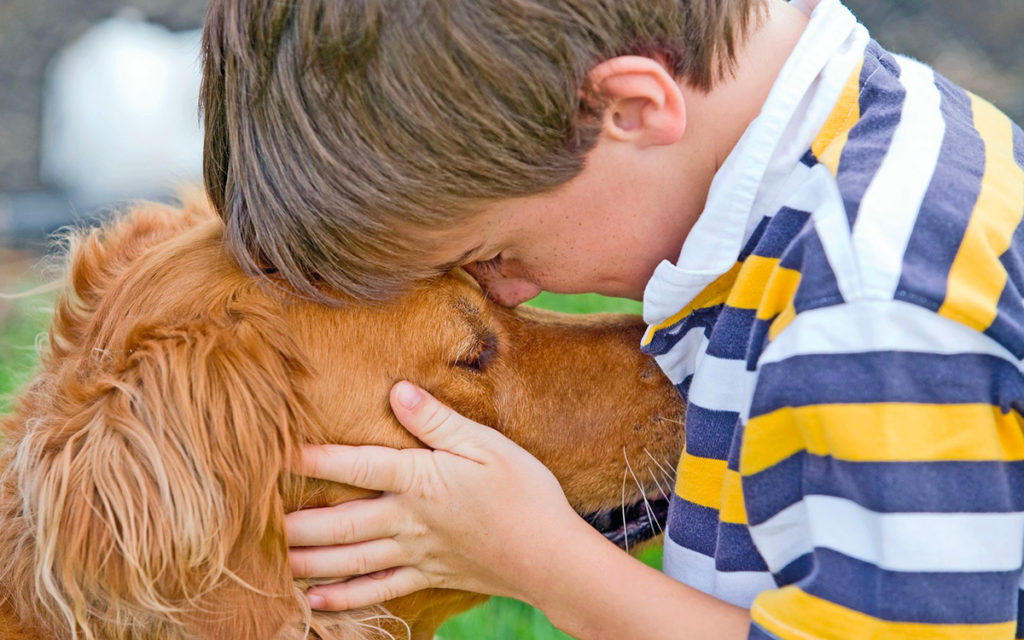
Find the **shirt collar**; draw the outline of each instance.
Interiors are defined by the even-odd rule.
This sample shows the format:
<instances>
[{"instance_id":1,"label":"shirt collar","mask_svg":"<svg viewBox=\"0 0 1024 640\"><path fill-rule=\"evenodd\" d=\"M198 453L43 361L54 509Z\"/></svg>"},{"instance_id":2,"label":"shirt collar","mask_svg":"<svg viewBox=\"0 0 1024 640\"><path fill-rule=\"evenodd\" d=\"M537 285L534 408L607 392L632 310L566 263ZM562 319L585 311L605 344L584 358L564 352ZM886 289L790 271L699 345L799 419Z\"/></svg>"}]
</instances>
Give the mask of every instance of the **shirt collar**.
<instances>
[{"instance_id":1,"label":"shirt collar","mask_svg":"<svg viewBox=\"0 0 1024 640\"><path fill-rule=\"evenodd\" d=\"M858 26L854 15L837 0L793 0L792 5L811 15L808 25L780 72L759 114L751 123L713 178L704 209L685 240L676 264L664 260L657 267L645 289L643 310L645 322L652 326L661 323L684 307L709 284L733 267L748 235L759 217L754 206L759 191L764 192L768 166L781 160L775 157L787 127L797 114L823 68ZM805 149L800 149L793 158L784 160L794 164ZM782 145L792 154L795 146ZM838 91L831 99L833 104L838 97Z\"/></svg>"}]
</instances>

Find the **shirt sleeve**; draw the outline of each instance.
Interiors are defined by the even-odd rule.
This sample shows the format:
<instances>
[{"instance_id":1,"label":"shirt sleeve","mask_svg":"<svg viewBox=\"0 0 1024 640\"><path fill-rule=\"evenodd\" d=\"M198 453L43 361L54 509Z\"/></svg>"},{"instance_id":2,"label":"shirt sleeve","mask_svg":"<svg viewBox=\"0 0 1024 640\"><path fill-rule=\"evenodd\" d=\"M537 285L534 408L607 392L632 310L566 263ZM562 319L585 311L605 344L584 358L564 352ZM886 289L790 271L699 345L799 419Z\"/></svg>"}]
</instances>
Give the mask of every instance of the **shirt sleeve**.
<instances>
[{"instance_id":1,"label":"shirt sleeve","mask_svg":"<svg viewBox=\"0 0 1024 640\"><path fill-rule=\"evenodd\" d=\"M1018 361L990 337L913 304L890 300L840 304L799 314L762 353L742 438L740 471L752 538L782 588L762 592L753 603L750 638L1019 638L1018 616L1024 535L1024 441L1020 401L1024 387Z\"/></svg>"}]
</instances>

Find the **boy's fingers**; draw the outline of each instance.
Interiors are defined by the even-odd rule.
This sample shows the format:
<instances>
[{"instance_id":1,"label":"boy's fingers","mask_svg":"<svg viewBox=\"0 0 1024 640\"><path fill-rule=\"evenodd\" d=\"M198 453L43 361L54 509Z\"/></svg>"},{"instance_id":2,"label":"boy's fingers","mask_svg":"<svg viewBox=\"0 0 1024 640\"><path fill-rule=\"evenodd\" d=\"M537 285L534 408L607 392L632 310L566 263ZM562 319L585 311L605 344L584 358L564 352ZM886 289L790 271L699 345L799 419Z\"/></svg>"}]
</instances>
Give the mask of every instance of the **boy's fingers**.
<instances>
[{"instance_id":1,"label":"boy's fingers","mask_svg":"<svg viewBox=\"0 0 1024 640\"><path fill-rule=\"evenodd\" d=\"M286 543L291 547L311 547L329 545L348 544L381 538L388 538L399 533L402 522L401 513L396 513L394 503L385 496L374 498L355 500L331 507L298 510L285 516Z\"/></svg>"},{"instance_id":2,"label":"boy's fingers","mask_svg":"<svg viewBox=\"0 0 1024 640\"><path fill-rule=\"evenodd\" d=\"M357 544L310 548L294 548L289 550L289 563L294 578L311 578L360 576L403 564L405 553L400 544L391 537Z\"/></svg>"},{"instance_id":3,"label":"boy's fingers","mask_svg":"<svg viewBox=\"0 0 1024 640\"><path fill-rule=\"evenodd\" d=\"M391 404L396 417L413 435L432 448L439 449L476 459L479 452L476 444L498 435L495 431L466 418L439 401L426 391L406 381L402 381L393 386L390 396Z\"/></svg>"},{"instance_id":4,"label":"boy's fingers","mask_svg":"<svg viewBox=\"0 0 1024 640\"><path fill-rule=\"evenodd\" d=\"M298 473L305 476L346 484L370 490L389 492L402 492L408 484L408 471L411 467L410 461L405 458L401 450L376 446L321 445L304 447Z\"/></svg>"},{"instance_id":5,"label":"boy's fingers","mask_svg":"<svg viewBox=\"0 0 1024 640\"><path fill-rule=\"evenodd\" d=\"M346 582L318 586L308 591L307 595L311 608L320 610L337 611L353 609L381 603L427 588L431 586L423 574L417 570L410 567L398 567L355 578Z\"/></svg>"}]
</instances>

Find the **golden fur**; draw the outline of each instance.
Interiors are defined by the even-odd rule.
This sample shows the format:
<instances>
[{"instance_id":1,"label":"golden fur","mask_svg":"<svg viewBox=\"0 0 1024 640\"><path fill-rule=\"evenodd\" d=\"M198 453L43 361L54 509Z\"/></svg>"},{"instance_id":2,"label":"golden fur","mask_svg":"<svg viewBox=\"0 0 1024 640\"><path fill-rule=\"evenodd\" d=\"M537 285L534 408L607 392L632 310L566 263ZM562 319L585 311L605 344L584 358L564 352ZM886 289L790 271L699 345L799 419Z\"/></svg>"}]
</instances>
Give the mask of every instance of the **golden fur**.
<instances>
[{"instance_id":1,"label":"golden fur","mask_svg":"<svg viewBox=\"0 0 1024 640\"><path fill-rule=\"evenodd\" d=\"M632 503L657 490L682 445L682 405L674 389L636 349L643 325L628 316L573 317L527 309L509 310L490 304L467 277L440 277L390 306L330 308L271 293L243 274L222 245L222 225L202 203L179 208L141 205L112 223L73 238L69 251L68 285L57 304L40 369L3 422L0 461L0 636L16 640L242 638L246 639L430 637L443 620L487 599L478 594L433 589L363 611L310 614L287 566L283 514L303 506L322 506L368 495L355 488L299 478L287 472L301 444L330 442L420 446L390 414L386 392L398 379L414 380L469 417L501 430L537 455L558 476L573 506L582 513ZM539 522L537 535L559 535Z\"/></svg>"}]
</instances>

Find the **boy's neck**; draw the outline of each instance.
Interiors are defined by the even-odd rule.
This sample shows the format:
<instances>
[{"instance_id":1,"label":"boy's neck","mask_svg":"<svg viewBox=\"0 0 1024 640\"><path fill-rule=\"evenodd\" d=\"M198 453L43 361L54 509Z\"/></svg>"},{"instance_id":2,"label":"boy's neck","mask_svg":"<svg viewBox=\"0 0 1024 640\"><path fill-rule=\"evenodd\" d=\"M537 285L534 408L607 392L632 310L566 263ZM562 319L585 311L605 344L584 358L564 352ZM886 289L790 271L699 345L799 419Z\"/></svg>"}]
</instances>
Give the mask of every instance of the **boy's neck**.
<instances>
[{"instance_id":1,"label":"boy's neck","mask_svg":"<svg viewBox=\"0 0 1024 640\"><path fill-rule=\"evenodd\" d=\"M693 144L702 146L704 150L713 149L715 171L721 165L737 143L750 123L760 112L781 70L803 33L809 20L807 15L784 0L767 0L767 10L757 30L752 32L738 56L735 75L722 81L710 93L704 93L685 84L681 85L687 104L690 130L700 132Z\"/></svg>"}]
</instances>

